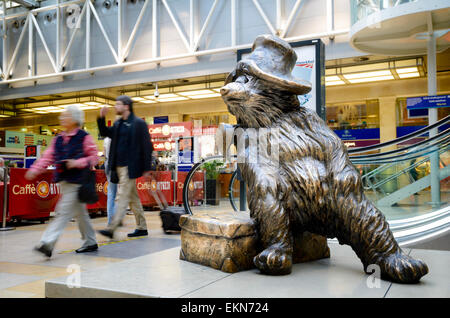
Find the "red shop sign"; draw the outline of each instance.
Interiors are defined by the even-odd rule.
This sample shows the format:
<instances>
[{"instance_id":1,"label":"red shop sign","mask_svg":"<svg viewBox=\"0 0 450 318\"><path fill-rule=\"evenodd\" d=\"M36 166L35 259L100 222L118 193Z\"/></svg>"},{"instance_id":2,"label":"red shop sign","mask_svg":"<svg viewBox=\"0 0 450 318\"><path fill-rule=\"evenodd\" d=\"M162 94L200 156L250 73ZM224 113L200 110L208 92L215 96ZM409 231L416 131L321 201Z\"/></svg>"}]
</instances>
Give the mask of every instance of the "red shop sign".
<instances>
[{"instance_id":1,"label":"red shop sign","mask_svg":"<svg viewBox=\"0 0 450 318\"><path fill-rule=\"evenodd\" d=\"M181 122L179 123L172 123L158 124L148 125L149 132L152 138L171 138L185 136L192 136L192 126L193 126L192 122Z\"/></svg>"},{"instance_id":2,"label":"red shop sign","mask_svg":"<svg viewBox=\"0 0 450 318\"><path fill-rule=\"evenodd\" d=\"M25 174L28 169L18 168L12 168L10 171L10 178L8 202L9 202L9 214L11 217L16 216L26 216L29 218L39 218L49 216L49 213L53 211L59 198L60 190L60 186L53 182L53 170L48 170L43 173L35 180L29 181L25 179Z\"/></svg>"},{"instance_id":3,"label":"red shop sign","mask_svg":"<svg viewBox=\"0 0 450 318\"><path fill-rule=\"evenodd\" d=\"M138 192L142 205L147 206L156 206L157 203L153 196L151 192L158 192L160 196L162 194L169 205L173 205L173 190L172 171L152 171L150 177L141 177L136 180L136 184Z\"/></svg>"}]
</instances>

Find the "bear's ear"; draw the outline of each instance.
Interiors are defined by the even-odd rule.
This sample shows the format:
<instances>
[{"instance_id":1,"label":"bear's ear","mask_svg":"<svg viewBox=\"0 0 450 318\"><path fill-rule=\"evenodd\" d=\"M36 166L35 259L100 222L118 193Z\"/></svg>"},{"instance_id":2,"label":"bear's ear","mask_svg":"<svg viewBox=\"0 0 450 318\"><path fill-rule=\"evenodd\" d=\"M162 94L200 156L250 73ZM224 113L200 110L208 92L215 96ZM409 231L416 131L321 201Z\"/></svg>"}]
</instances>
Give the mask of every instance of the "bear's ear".
<instances>
[{"instance_id":1,"label":"bear's ear","mask_svg":"<svg viewBox=\"0 0 450 318\"><path fill-rule=\"evenodd\" d=\"M236 70L233 70L227 77L225 81L224 85L226 85L232 82L236 79Z\"/></svg>"}]
</instances>

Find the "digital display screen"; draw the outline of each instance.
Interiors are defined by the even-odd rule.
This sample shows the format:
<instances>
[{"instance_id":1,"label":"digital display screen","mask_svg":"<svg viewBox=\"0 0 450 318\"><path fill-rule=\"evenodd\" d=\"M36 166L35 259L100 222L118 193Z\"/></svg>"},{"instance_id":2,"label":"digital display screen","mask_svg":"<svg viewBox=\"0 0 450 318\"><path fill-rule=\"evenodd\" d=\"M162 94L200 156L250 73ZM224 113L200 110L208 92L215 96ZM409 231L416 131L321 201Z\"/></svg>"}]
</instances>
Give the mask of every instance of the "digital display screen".
<instances>
[{"instance_id":1,"label":"digital display screen","mask_svg":"<svg viewBox=\"0 0 450 318\"><path fill-rule=\"evenodd\" d=\"M37 155L37 146L28 146L27 145L26 150L25 156L28 157L36 157Z\"/></svg>"}]
</instances>

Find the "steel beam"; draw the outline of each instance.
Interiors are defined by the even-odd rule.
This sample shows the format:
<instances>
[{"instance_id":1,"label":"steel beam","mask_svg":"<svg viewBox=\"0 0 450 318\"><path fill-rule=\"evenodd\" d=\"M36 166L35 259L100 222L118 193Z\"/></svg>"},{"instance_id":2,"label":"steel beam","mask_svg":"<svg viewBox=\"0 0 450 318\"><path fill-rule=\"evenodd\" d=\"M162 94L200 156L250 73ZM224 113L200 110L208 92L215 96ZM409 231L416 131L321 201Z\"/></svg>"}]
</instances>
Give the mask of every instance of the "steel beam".
<instances>
[{"instance_id":1,"label":"steel beam","mask_svg":"<svg viewBox=\"0 0 450 318\"><path fill-rule=\"evenodd\" d=\"M35 1L29 0L13 0L13 2L17 3L29 9L33 9L38 7L38 5Z\"/></svg>"}]
</instances>

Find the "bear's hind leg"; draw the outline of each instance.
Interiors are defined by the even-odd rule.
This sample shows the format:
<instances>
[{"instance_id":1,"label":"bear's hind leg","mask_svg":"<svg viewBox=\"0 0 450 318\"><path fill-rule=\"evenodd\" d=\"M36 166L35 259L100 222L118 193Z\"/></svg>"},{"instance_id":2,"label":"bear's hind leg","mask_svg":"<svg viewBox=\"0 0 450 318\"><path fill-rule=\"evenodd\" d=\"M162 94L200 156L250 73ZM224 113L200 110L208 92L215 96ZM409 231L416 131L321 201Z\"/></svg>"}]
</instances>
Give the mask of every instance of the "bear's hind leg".
<instances>
[{"instance_id":1,"label":"bear's hind leg","mask_svg":"<svg viewBox=\"0 0 450 318\"><path fill-rule=\"evenodd\" d=\"M362 194L356 197L354 194L349 194L340 210L339 216L341 231L337 230L339 241L350 245L361 260L363 264L365 272L367 273L367 267L372 264L379 265L381 272L381 278L391 281L401 283L415 283L419 281L421 277L428 273L428 268L426 264L420 260L416 260L403 253L396 241L383 214Z\"/></svg>"},{"instance_id":2,"label":"bear's hind leg","mask_svg":"<svg viewBox=\"0 0 450 318\"><path fill-rule=\"evenodd\" d=\"M291 273L292 267L293 239L291 232L288 212L280 205L278 200L268 192L266 196L263 200L250 200L249 204L252 218L256 219L259 227L258 231L260 235L260 240L264 249L261 253L254 257L254 264L262 273L272 275L285 275Z\"/></svg>"}]
</instances>

